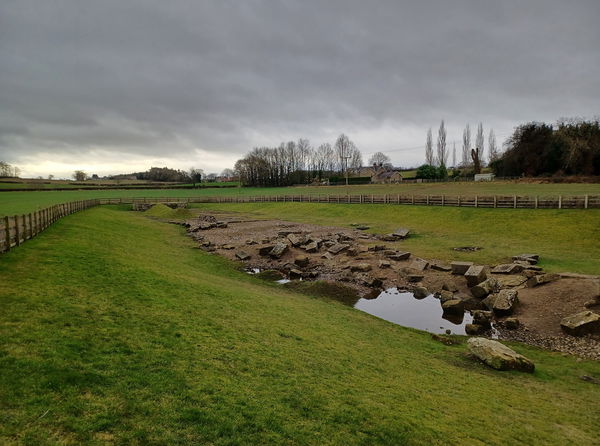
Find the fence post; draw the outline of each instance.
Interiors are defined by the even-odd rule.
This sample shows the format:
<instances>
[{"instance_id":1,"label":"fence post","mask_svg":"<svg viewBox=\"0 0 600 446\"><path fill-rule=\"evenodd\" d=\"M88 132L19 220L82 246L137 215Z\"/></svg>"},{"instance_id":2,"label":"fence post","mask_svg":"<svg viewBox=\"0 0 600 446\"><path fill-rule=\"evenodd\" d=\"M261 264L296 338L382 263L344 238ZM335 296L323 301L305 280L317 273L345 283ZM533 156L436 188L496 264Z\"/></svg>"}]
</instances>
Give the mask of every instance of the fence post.
<instances>
[{"instance_id":1,"label":"fence post","mask_svg":"<svg viewBox=\"0 0 600 446\"><path fill-rule=\"evenodd\" d=\"M429 205L430 203L430 197L429 193L426 197L426 204Z\"/></svg>"},{"instance_id":2,"label":"fence post","mask_svg":"<svg viewBox=\"0 0 600 446\"><path fill-rule=\"evenodd\" d=\"M10 234L10 226L9 217L5 215L4 219L5 233L5 242L6 244L5 251L9 251L11 247Z\"/></svg>"},{"instance_id":3,"label":"fence post","mask_svg":"<svg viewBox=\"0 0 600 446\"><path fill-rule=\"evenodd\" d=\"M558 205L558 209L562 209L562 195L559 195Z\"/></svg>"},{"instance_id":4,"label":"fence post","mask_svg":"<svg viewBox=\"0 0 600 446\"><path fill-rule=\"evenodd\" d=\"M20 244L20 238L19 223L18 218L15 214L14 218L15 228L15 233L16 245L19 246Z\"/></svg>"},{"instance_id":5,"label":"fence post","mask_svg":"<svg viewBox=\"0 0 600 446\"><path fill-rule=\"evenodd\" d=\"M411 195L411 204L414 205L414 195Z\"/></svg>"},{"instance_id":6,"label":"fence post","mask_svg":"<svg viewBox=\"0 0 600 446\"><path fill-rule=\"evenodd\" d=\"M539 196L536 195L535 198L535 203L534 208L537 209L538 209L539 203Z\"/></svg>"},{"instance_id":7,"label":"fence post","mask_svg":"<svg viewBox=\"0 0 600 446\"><path fill-rule=\"evenodd\" d=\"M34 234L33 233L32 215L31 212L28 216L29 224L29 238L32 239Z\"/></svg>"},{"instance_id":8,"label":"fence post","mask_svg":"<svg viewBox=\"0 0 600 446\"><path fill-rule=\"evenodd\" d=\"M515 208L516 210L517 206L517 197L515 194L513 197L513 208Z\"/></svg>"},{"instance_id":9,"label":"fence post","mask_svg":"<svg viewBox=\"0 0 600 446\"><path fill-rule=\"evenodd\" d=\"M441 197L441 206L443 207L445 204L445 197L443 194Z\"/></svg>"},{"instance_id":10,"label":"fence post","mask_svg":"<svg viewBox=\"0 0 600 446\"><path fill-rule=\"evenodd\" d=\"M478 205L478 197L476 194L475 199L475 206L477 209Z\"/></svg>"},{"instance_id":11,"label":"fence post","mask_svg":"<svg viewBox=\"0 0 600 446\"><path fill-rule=\"evenodd\" d=\"M497 206L497 195L494 195L494 208L498 207Z\"/></svg>"},{"instance_id":12,"label":"fence post","mask_svg":"<svg viewBox=\"0 0 600 446\"><path fill-rule=\"evenodd\" d=\"M458 207L461 207L461 198L460 194L457 198L458 203Z\"/></svg>"},{"instance_id":13,"label":"fence post","mask_svg":"<svg viewBox=\"0 0 600 446\"><path fill-rule=\"evenodd\" d=\"M584 209L588 209L588 195L586 194L584 198Z\"/></svg>"}]
</instances>

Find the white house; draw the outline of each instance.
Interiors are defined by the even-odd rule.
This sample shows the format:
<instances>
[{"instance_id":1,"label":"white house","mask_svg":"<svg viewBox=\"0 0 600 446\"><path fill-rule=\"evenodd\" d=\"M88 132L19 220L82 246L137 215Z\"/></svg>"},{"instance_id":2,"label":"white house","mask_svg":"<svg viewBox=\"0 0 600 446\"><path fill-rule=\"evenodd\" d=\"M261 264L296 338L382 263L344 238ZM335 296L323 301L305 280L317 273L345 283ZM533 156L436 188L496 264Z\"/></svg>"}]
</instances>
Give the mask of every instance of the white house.
<instances>
[{"instance_id":1,"label":"white house","mask_svg":"<svg viewBox=\"0 0 600 446\"><path fill-rule=\"evenodd\" d=\"M484 174L475 174L474 179L474 181L493 181L493 180L495 177L496 176L492 173L486 173Z\"/></svg>"}]
</instances>

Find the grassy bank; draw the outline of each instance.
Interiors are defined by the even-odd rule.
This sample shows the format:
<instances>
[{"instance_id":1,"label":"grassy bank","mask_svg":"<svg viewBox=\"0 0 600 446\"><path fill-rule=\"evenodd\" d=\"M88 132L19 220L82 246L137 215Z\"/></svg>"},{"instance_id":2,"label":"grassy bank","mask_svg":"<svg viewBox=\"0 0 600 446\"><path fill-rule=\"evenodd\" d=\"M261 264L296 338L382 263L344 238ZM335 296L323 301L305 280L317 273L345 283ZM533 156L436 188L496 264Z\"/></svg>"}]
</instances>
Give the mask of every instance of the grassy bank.
<instances>
[{"instance_id":1,"label":"grassy bank","mask_svg":"<svg viewBox=\"0 0 600 446\"><path fill-rule=\"evenodd\" d=\"M439 183L384 185L335 186L272 188L213 188L195 189L113 190L34 191L12 192L0 192L0 215L11 215L19 213L25 213L54 204L70 201L97 198L141 197L176 197L256 195L333 194L377 194L428 195L460 195L464 196L491 195L555 196L562 195L600 195L600 184L534 184L510 182L502 182L482 183L466 182L464 183Z\"/></svg>"},{"instance_id":2,"label":"grassy bank","mask_svg":"<svg viewBox=\"0 0 600 446\"><path fill-rule=\"evenodd\" d=\"M516 349L537 363L535 375L492 371L466 357L464 345L448 347L434 341L425 333L396 326L336 303L295 294L236 271L228 261L195 249L180 227L164 224L116 207L98 207L67 217L33 240L0 257L0 443L5 444L284 444L535 444L594 444L600 434L598 423L600 387L578 379L582 375L600 376L600 364L515 345Z\"/></svg>"},{"instance_id":3,"label":"grassy bank","mask_svg":"<svg viewBox=\"0 0 600 446\"><path fill-rule=\"evenodd\" d=\"M194 204L198 208L248 213L260 218L276 218L304 222L348 227L352 223L367 223L371 228L370 232L389 233L399 227L408 227L414 232L407 240L396 243L397 247L427 258L434 258L447 261L461 260L492 264L510 260L511 256L526 252L534 252L542 255L540 265L549 271L567 271L600 275L600 210L543 210L539 211L523 209L475 209L471 208L381 205L340 205L297 203L251 203L247 204ZM477 246L484 249L474 252L455 252L452 247Z\"/></svg>"}]
</instances>

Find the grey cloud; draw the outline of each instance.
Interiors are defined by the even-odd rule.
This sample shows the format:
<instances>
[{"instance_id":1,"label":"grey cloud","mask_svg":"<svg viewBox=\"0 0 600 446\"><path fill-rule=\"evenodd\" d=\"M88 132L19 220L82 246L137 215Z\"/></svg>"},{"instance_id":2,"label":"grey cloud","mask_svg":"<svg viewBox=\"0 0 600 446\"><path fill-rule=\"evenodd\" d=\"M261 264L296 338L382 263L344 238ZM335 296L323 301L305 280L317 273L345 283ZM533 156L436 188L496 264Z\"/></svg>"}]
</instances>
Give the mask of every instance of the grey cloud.
<instances>
[{"instance_id":1,"label":"grey cloud","mask_svg":"<svg viewBox=\"0 0 600 446\"><path fill-rule=\"evenodd\" d=\"M554 120L562 116L597 114L600 85L599 27L600 5L597 1L564 2L555 0L497 1L258 1L96 1L4 1L0 7L0 156L17 163L21 158L49 151L87 153L100 149L110 152L154 156L168 153L182 157L198 148L234 157L255 145L269 145L304 135L317 144L339 132L375 135L384 123L398 130L386 143L380 137L362 141L363 152L422 145L426 129L444 118L455 133L467 122L481 121L505 135L518 122L530 120ZM399 164L418 164L423 154L417 151L393 156ZM419 140L407 130L423 129Z\"/></svg>"}]
</instances>

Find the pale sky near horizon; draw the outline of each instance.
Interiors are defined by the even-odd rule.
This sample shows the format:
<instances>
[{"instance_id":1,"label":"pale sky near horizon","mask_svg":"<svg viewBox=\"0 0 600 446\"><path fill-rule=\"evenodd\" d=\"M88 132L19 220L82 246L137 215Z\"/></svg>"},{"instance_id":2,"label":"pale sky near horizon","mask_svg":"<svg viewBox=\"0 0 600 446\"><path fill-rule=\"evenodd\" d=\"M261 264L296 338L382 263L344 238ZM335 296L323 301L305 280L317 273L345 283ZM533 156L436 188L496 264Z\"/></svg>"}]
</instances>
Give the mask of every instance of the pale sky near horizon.
<instances>
[{"instance_id":1,"label":"pale sky near horizon","mask_svg":"<svg viewBox=\"0 0 600 446\"><path fill-rule=\"evenodd\" d=\"M561 117L592 117L600 115L600 0L484 0L363 1L355 0L220 0L208 1L108 0L89 2L70 0L6 0L0 3L0 159L21 167L24 176L67 177L77 168L101 175L139 171L156 165L187 169L193 166L218 173L256 146L277 146L280 142L308 138L314 146L333 141L342 132L347 134L363 152L365 162L375 150L387 153L397 167L422 165L427 128L432 127L435 137L441 118L446 121L450 151L455 140L460 158L461 134L466 122L474 129L480 120L487 131L493 127L500 145L517 124L532 121L554 122Z\"/></svg>"}]
</instances>

